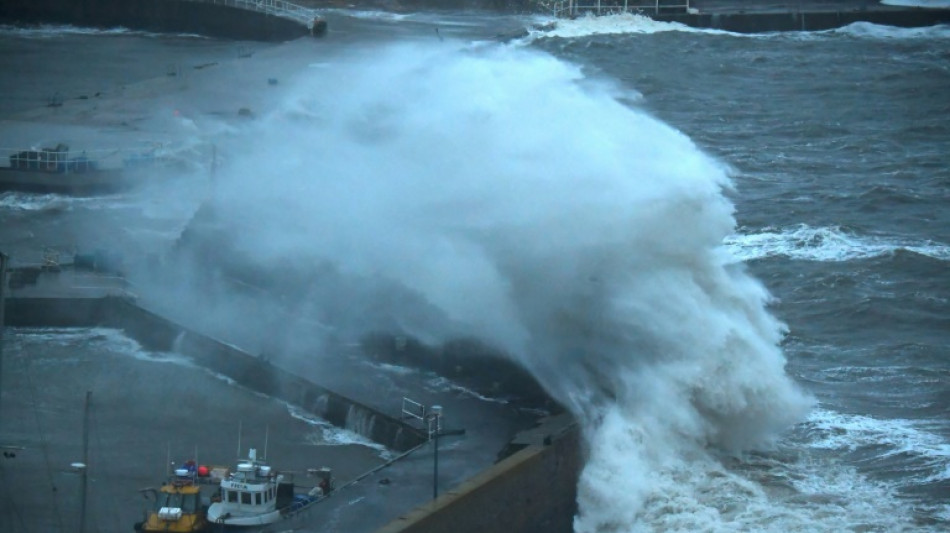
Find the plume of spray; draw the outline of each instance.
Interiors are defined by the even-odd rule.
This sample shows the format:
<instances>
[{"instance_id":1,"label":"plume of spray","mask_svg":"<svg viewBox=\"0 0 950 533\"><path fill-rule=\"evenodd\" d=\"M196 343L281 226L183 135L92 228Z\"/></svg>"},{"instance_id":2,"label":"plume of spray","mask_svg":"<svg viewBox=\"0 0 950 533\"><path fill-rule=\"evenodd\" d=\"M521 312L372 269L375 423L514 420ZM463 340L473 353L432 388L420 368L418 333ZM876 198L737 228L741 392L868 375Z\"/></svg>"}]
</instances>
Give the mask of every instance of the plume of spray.
<instances>
[{"instance_id":1,"label":"plume of spray","mask_svg":"<svg viewBox=\"0 0 950 533\"><path fill-rule=\"evenodd\" d=\"M589 79L580 67L531 50L495 46L473 47L449 41L373 48L332 61L332 83L326 68L302 73L284 103L228 145L229 164L222 170L216 204L229 219L243 222L232 236L237 246L267 261L322 265L335 271L339 294L325 303L326 291L311 292L312 304L353 308L391 314L389 323L421 338L440 341L459 334L474 335L516 358L581 421L590 451L579 489L578 531L628 531L671 502L697 500L679 483L691 464L710 461L710 449L739 449L762 445L803 416L811 403L785 374L780 342L785 329L767 310L769 295L722 246L734 229L733 206L723 193L731 186L727 168L698 149L686 136L621 100L631 96L612 83ZM367 325L367 315L352 313L338 325L354 332ZM702 502L689 508L715 512ZM386 286L401 288L397 298Z\"/></svg>"}]
</instances>

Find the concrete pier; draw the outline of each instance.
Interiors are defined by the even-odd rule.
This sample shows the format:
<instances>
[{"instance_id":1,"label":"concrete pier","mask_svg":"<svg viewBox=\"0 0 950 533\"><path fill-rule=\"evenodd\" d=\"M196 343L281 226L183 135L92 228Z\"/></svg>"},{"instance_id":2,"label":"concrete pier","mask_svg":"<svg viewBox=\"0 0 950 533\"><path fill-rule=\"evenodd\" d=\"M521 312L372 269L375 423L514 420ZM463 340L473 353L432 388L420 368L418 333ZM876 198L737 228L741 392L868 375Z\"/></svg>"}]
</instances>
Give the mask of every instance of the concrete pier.
<instances>
[{"instance_id":1,"label":"concrete pier","mask_svg":"<svg viewBox=\"0 0 950 533\"><path fill-rule=\"evenodd\" d=\"M841 27L858 22L864 22L897 27L926 27L950 22L950 9L929 9L913 7L892 6L864 0L829 1L769 2L745 2L707 0L691 2L692 12L666 13L651 15L656 20L681 23L691 27L717 29L739 33L759 33L783 31L818 31Z\"/></svg>"},{"instance_id":2,"label":"concrete pier","mask_svg":"<svg viewBox=\"0 0 950 533\"><path fill-rule=\"evenodd\" d=\"M264 11L239 8L240 3L184 0L6 0L0 4L0 22L19 24L57 23L91 27L123 27L136 30L159 32L190 33L212 37L241 40L274 41L286 41L313 34L316 29L321 36L326 30L326 24L319 25L316 20L281 16Z\"/></svg>"},{"instance_id":3,"label":"concrete pier","mask_svg":"<svg viewBox=\"0 0 950 533\"><path fill-rule=\"evenodd\" d=\"M268 417L253 422L257 429L273 422L278 432L271 435L280 441L300 441L286 421L278 424L271 400L281 400L319 418L362 435L400 454L399 464L383 463L358 449L334 450L330 462L347 497L322 502L313 513L326 517L350 508L346 501L364 501L372 516L346 518L349 531L370 531L391 520L381 531L487 531L504 526L510 532L531 532L541 525L548 531L570 531L575 507L577 481L582 463L580 437L571 415L552 416L533 428L521 431L495 456L498 463L486 465L465 480L447 483L433 504L419 504L418 493L429 490L425 482L432 477L412 473L426 470L433 444L419 428L378 409L329 390L279 366L186 327L141 306L123 278L108 272L80 271L64 266L14 267L4 287L6 324L15 328L105 328L119 330L149 353L184 355L198 367L237 383L241 388L268 400ZM119 484L109 490L123 497L122 513L110 508L106 500L94 504L94 514L101 521L131 522L140 504L133 497L162 463L144 456L159 451L164 439L209 442L209 431L215 435L212 456L232 447L220 442L237 415L219 416L221 408L240 411L248 409L220 402L228 385L205 374L165 365L139 371L136 361L104 356L93 360L80 359L75 373L58 373L54 363L64 356L53 350L29 357L19 347L12 370L20 379L8 381L8 397L18 400L3 409L20 421L35 407L34 379L53 386L45 389L57 398L40 400L58 405L95 383L95 401L110 414L101 427L148 427L127 433L112 430L126 439L109 447L109 452L139 485ZM17 446L17 463L39 469L43 458L35 452L42 446L27 429L4 433ZM41 478L18 503L27 523L39 523L53 531L56 525L44 519ZM280 445L282 462L299 471L315 466L313 450L297 443ZM175 409L182 397L199 402L208 410L194 423L179 422L172 434L158 435L163 424L195 414L189 409ZM63 430L45 438L57 443L75 441L75 412L55 424ZM444 468L450 472L458 469L460 445L446 434ZM95 479L99 484L120 474L97 465ZM63 445L55 460L65 465L77 447ZM301 526L312 527L314 518L301 517ZM356 468L363 468L365 473L354 478ZM155 408L156 398L167 399ZM255 401L250 393L242 402ZM465 436L474 443L481 437ZM399 482L390 489L391 477ZM130 388L125 381L140 384Z\"/></svg>"},{"instance_id":4,"label":"concrete pier","mask_svg":"<svg viewBox=\"0 0 950 533\"><path fill-rule=\"evenodd\" d=\"M846 26L853 23L862 22L899 27L923 27L950 23L950 9L928 8L886 5L871 0L824 0L789 2L770 1L760 2L738 2L734 0L678 0L655 3L618 0L580 0L572 3L562 2L558 16L580 16L628 12L647 16L657 21L678 23L697 28L714 29L739 33L760 33L786 31L820 31Z\"/></svg>"},{"instance_id":5,"label":"concrete pier","mask_svg":"<svg viewBox=\"0 0 950 533\"><path fill-rule=\"evenodd\" d=\"M43 293L32 287L26 287L6 299L5 306L7 325L18 327L102 327L120 329L147 349L157 351L175 351L192 358L199 365L229 378L254 391L301 406L313 414L337 426L352 430L393 450L406 451L426 442L427 437L417 429L405 423L302 378L227 344L198 333L164 318L139 306L133 299L120 293L114 282L102 286L77 289L71 286L68 292L57 294Z\"/></svg>"}]
</instances>

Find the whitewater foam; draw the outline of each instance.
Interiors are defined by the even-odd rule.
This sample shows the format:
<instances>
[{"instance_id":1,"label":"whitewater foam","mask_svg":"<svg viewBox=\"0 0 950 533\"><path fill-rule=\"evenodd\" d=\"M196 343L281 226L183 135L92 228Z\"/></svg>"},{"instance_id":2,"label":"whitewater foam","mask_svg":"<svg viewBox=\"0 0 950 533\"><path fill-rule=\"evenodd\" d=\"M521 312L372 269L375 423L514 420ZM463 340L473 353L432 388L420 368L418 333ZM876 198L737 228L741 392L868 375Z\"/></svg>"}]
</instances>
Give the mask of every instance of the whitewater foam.
<instances>
[{"instance_id":1,"label":"whitewater foam","mask_svg":"<svg viewBox=\"0 0 950 533\"><path fill-rule=\"evenodd\" d=\"M316 428L318 432L308 435L308 442L314 445L335 446L358 445L376 449L386 457L392 452L382 445L364 437L358 433L337 427L325 420L303 410L298 406L284 402L290 416Z\"/></svg>"},{"instance_id":2,"label":"whitewater foam","mask_svg":"<svg viewBox=\"0 0 950 533\"><path fill-rule=\"evenodd\" d=\"M844 452L852 452L863 449L870 449L875 451L867 461L875 461L899 455L912 462L919 473L902 482L906 484L933 481L945 475L950 465L950 445L945 438L922 427L920 422L897 419L876 419L868 416L843 414L824 409L815 409L800 427L807 437L804 443L808 448Z\"/></svg>"},{"instance_id":3,"label":"whitewater foam","mask_svg":"<svg viewBox=\"0 0 950 533\"><path fill-rule=\"evenodd\" d=\"M916 524L913 513L900 497L899 487L871 479L827 454L802 453L798 443L779 442L777 450L762 455L729 457L697 451L683 455L653 449L645 464L639 462L646 456L640 450L650 439L641 433L634 438L610 438L591 444L596 448L609 445L615 449L603 455L614 461L589 464L581 481L582 498L602 498L596 504L601 507L616 506L610 520L594 523L582 516L575 522L575 530L584 532L625 531L708 531L717 532L740 531L894 531L929 530ZM638 510L618 505L618 495L630 493L641 494L643 503ZM663 463L663 468L654 468L653 462ZM629 461L635 461L638 468L630 468ZM611 424L616 430L623 426Z\"/></svg>"},{"instance_id":4,"label":"whitewater foam","mask_svg":"<svg viewBox=\"0 0 950 533\"><path fill-rule=\"evenodd\" d=\"M950 246L926 240L915 240L892 237L872 236L862 236L840 227L811 227L805 224L783 228L766 228L756 233L730 235L723 241L737 261L747 261L779 256L797 260L838 262L872 258L891 255L900 250L904 250L941 260L950 260Z\"/></svg>"},{"instance_id":5,"label":"whitewater foam","mask_svg":"<svg viewBox=\"0 0 950 533\"><path fill-rule=\"evenodd\" d=\"M119 26L108 28L80 27L69 25L42 24L40 25L27 27L8 25L0 25L0 33L26 39L54 39L69 35L94 35L98 36L121 35L134 35L148 37L168 37L166 34L137 30L133 30ZM178 37L201 39L208 38L201 35L188 33L174 34Z\"/></svg>"},{"instance_id":6,"label":"whitewater foam","mask_svg":"<svg viewBox=\"0 0 950 533\"><path fill-rule=\"evenodd\" d=\"M88 199L82 198L72 198L55 194L35 194L12 192L0 193L0 209L12 211L60 211L68 209L71 203L80 202L88 202Z\"/></svg>"},{"instance_id":7,"label":"whitewater foam","mask_svg":"<svg viewBox=\"0 0 950 533\"><path fill-rule=\"evenodd\" d=\"M950 0L881 0L880 4L912 7L933 8L950 8Z\"/></svg>"},{"instance_id":8,"label":"whitewater foam","mask_svg":"<svg viewBox=\"0 0 950 533\"><path fill-rule=\"evenodd\" d=\"M529 43L534 40L538 39L559 37L568 39L599 35L630 34L652 34L673 31L696 33L724 34L729 33L720 30L695 28L680 23L657 21L646 16L632 13L618 13L598 16L590 14L572 19L563 18L540 21L530 30L527 38L521 40L522 43Z\"/></svg>"},{"instance_id":9,"label":"whitewater foam","mask_svg":"<svg viewBox=\"0 0 950 533\"><path fill-rule=\"evenodd\" d=\"M933 39L943 39L950 38L950 25L941 25L905 28L864 22L856 22L843 27L832 30L827 30L827 33L839 34L857 38L898 40Z\"/></svg>"},{"instance_id":10,"label":"whitewater foam","mask_svg":"<svg viewBox=\"0 0 950 533\"><path fill-rule=\"evenodd\" d=\"M530 28L528 36L519 40L519 44L529 44L537 39L554 38L574 39L599 35L640 34L653 34L673 31L714 35L725 35L742 38L777 40L808 41L827 38L828 35L839 35L854 38L881 40L943 39L950 37L950 25L941 25L905 28L865 22L855 22L842 27L824 30L792 32L739 33L711 28L698 28L675 22L657 21L647 16L631 13L617 13L598 16L591 14L573 19L555 18L540 20Z\"/></svg>"},{"instance_id":11,"label":"whitewater foam","mask_svg":"<svg viewBox=\"0 0 950 533\"><path fill-rule=\"evenodd\" d=\"M492 403L507 404L509 401L502 398L495 398L483 395L478 392L455 383L443 377L435 377L427 381L427 384L433 391L440 392L450 391L459 393L485 402Z\"/></svg>"}]
</instances>

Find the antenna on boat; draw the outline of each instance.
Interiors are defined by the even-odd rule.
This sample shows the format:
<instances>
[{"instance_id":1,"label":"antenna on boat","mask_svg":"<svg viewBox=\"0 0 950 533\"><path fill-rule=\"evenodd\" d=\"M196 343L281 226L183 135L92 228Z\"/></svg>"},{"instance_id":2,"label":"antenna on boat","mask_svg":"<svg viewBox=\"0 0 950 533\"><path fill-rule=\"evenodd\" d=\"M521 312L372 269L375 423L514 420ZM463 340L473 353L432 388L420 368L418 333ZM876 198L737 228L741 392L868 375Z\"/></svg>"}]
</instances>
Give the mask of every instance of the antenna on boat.
<instances>
[{"instance_id":1,"label":"antenna on boat","mask_svg":"<svg viewBox=\"0 0 950 533\"><path fill-rule=\"evenodd\" d=\"M268 424L265 428L265 444L264 451L262 459L262 461L266 461L267 455L267 451L269 436L269 426Z\"/></svg>"},{"instance_id":2,"label":"antenna on boat","mask_svg":"<svg viewBox=\"0 0 950 533\"><path fill-rule=\"evenodd\" d=\"M170 466L171 462L170 453L170 441L166 443L166 448L165 477L167 478L170 474Z\"/></svg>"},{"instance_id":3,"label":"antenna on boat","mask_svg":"<svg viewBox=\"0 0 950 533\"><path fill-rule=\"evenodd\" d=\"M240 458L241 456L241 441L242 425L242 421L239 421L238 445L237 448L237 457Z\"/></svg>"}]
</instances>

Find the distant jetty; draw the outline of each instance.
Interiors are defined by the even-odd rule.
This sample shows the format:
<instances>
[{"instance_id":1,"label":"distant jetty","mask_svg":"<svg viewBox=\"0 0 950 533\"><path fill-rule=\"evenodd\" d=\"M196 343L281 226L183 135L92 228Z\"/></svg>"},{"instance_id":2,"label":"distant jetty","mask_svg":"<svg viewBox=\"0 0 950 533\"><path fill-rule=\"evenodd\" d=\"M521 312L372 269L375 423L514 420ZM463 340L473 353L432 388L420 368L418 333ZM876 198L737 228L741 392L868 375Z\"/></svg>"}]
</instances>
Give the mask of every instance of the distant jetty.
<instances>
[{"instance_id":1,"label":"distant jetty","mask_svg":"<svg viewBox=\"0 0 950 533\"><path fill-rule=\"evenodd\" d=\"M217 38L264 41L286 41L309 35L319 37L327 32L326 20L313 9L282 0L4 0L0 5L0 22L14 24L69 24L88 27L118 27L162 33L190 33Z\"/></svg>"},{"instance_id":2,"label":"distant jetty","mask_svg":"<svg viewBox=\"0 0 950 533\"><path fill-rule=\"evenodd\" d=\"M643 15L658 21L680 23L691 27L715 29L739 33L758 33L788 31L818 31L841 27L858 22L864 22L899 27L924 27L950 23L950 9L885 5L875 1L859 0L781 2L744 2L733 0L563 0L552 4L552 14L558 18L574 18L583 16L628 13Z\"/></svg>"}]
</instances>

